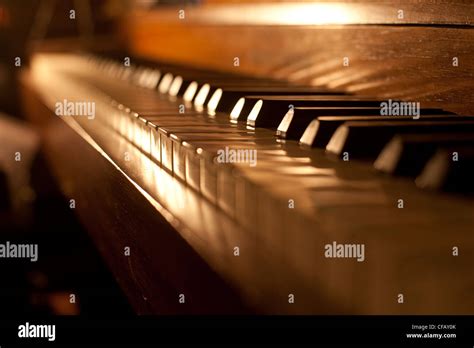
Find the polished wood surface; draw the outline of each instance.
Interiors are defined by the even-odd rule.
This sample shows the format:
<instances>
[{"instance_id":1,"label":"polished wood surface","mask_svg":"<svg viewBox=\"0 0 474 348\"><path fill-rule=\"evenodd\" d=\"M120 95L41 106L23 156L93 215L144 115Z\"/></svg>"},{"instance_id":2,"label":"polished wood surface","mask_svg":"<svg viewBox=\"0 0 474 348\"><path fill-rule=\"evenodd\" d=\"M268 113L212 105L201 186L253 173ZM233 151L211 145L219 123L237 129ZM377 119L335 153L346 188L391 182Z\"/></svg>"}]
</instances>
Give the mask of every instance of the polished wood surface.
<instances>
[{"instance_id":1,"label":"polished wood surface","mask_svg":"<svg viewBox=\"0 0 474 348\"><path fill-rule=\"evenodd\" d=\"M318 86L326 85L362 95L373 95L383 99L400 98L420 101L424 107L442 107L455 112L469 114L474 113L474 99L471 89L474 67L472 43L474 39L473 23L474 5L470 2L459 1L451 3L425 1L400 4L397 0L375 3L336 3L324 2L320 4L215 4L185 8L185 19L180 19L178 6L154 11L137 11L126 17L122 26L122 38L132 53L142 57L180 63L203 68L212 68L229 72L277 78L300 84L307 83ZM399 9L403 10L403 19L397 18ZM239 66L234 65L235 57L239 57ZM348 57L348 66L344 65L344 57Z\"/></svg>"}]
</instances>

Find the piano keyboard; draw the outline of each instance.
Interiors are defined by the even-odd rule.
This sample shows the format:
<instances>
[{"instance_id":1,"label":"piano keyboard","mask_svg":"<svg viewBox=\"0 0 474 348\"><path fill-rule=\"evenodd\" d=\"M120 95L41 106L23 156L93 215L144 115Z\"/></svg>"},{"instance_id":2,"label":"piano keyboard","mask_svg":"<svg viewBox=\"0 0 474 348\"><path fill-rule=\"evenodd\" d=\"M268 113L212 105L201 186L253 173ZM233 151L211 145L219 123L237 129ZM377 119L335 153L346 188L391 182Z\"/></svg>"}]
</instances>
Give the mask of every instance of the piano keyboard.
<instances>
[{"instance_id":1,"label":"piano keyboard","mask_svg":"<svg viewBox=\"0 0 474 348\"><path fill-rule=\"evenodd\" d=\"M205 144L226 141L229 146L240 146L245 143L266 140L267 146L287 147L292 150L296 146L274 139L299 140L300 145L325 148L327 152L339 155L346 152L349 157L376 160L375 169L384 157L394 156L390 150L396 146L387 143L398 134L428 134L425 138L418 137L419 146L424 146L423 139L433 147L451 147L454 153L471 145L474 128L474 117L460 116L438 109L420 109L420 120L412 120L415 116L380 116L380 105L383 101L372 98L362 98L320 88L286 85L279 81L207 73L176 67L163 71L148 67L125 67L119 62L106 58L90 57L87 68L108 79L96 79L91 73L89 83L95 84L108 98L111 105L118 110L110 117L106 117L101 120L125 137L148 155L186 181L184 165L186 157L181 144L203 143L203 147L198 147L200 154L207 149ZM439 188L458 187L460 192L468 191L472 184L470 180L453 185L448 182L435 186ZM429 162L430 158L418 158L418 168ZM465 133L464 141L458 142L455 135ZM445 141L444 133L451 133L451 141ZM114 78L125 82L120 85L107 78ZM135 86L143 87L137 99ZM419 168L412 176L420 175L424 168ZM440 172L424 175L440 177ZM453 180L449 175L444 180ZM468 150L466 160L470 159ZM181 97L178 101L172 97ZM457 142L460 148L456 149Z\"/></svg>"},{"instance_id":2,"label":"piano keyboard","mask_svg":"<svg viewBox=\"0 0 474 348\"><path fill-rule=\"evenodd\" d=\"M342 312L371 313L382 308L394 313L463 311L474 306L472 301L459 307L455 299L473 285L466 267L456 267L450 251L454 245L462 245L465 257L472 257L474 251L472 201L474 164L474 118L432 108L421 108L419 119L411 115L397 116L381 116L381 100L347 94L322 87L293 86L285 82L202 71L169 65L125 67L120 60L95 56L36 56L32 67L46 104L52 109L57 101L95 101L98 124L79 117L74 120L91 135L100 127L135 147L147 161L143 171L163 170L198 197L214 207L241 230L252 234L243 239L257 244L265 256L279 254L267 263L287 263L287 275L293 272L294 285L285 278L266 282L264 273L251 276L256 285L264 283L253 300L260 303L277 282L280 288L308 297L296 307L298 312L322 310L320 299L309 298L318 284L324 284L324 293L317 296L338 299ZM336 264L324 256L324 246L334 241L364 243L367 251L365 262ZM385 296L405 292L413 302L406 308L399 306L394 299ZM366 296L369 284L387 290L378 295ZM443 297L442 309L432 305ZM354 296L360 296L364 305L357 305ZM228 277L242 276L241 268ZM424 272L427 258L431 262L429 271ZM438 288L436 293L426 294L433 286ZM39 80L47 74L55 79ZM429 246L424 242L429 239L434 241ZM436 271L436 281L430 275ZM256 260L251 258L246 267Z\"/></svg>"}]
</instances>

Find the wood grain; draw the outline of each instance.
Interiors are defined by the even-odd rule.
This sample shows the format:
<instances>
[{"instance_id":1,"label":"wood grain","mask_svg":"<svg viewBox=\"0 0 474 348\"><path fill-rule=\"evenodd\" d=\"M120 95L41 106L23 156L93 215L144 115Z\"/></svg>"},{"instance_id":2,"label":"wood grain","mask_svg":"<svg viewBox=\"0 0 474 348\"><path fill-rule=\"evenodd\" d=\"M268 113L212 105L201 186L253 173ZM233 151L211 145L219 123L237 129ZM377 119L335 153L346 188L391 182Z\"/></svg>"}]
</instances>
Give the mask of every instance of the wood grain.
<instances>
[{"instance_id":1,"label":"wood grain","mask_svg":"<svg viewBox=\"0 0 474 348\"><path fill-rule=\"evenodd\" d=\"M403 21L392 20L393 12L399 5L396 0L372 5L353 3L344 5L349 13L358 13L353 18L343 23L328 25L298 25L290 21L278 26L278 19L272 20L271 12L260 21L251 22L246 14L256 5L227 5L210 5L186 9L186 20L178 19L177 8L144 12L135 12L125 19L121 28L122 37L132 53L142 57L223 71L289 80L295 83L342 88L355 94L375 96L381 98L401 98L419 101L426 107L442 107L455 112L469 114L474 113L474 98L472 92L472 85L474 66L474 33L472 26L473 4L466 2L457 2L449 6L443 3L406 5L410 16ZM234 57L239 57L240 66L234 66ZM349 58L349 66L342 65L344 57ZM228 10L232 15L219 16ZM452 64L457 57L457 66Z\"/></svg>"}]
</instances>

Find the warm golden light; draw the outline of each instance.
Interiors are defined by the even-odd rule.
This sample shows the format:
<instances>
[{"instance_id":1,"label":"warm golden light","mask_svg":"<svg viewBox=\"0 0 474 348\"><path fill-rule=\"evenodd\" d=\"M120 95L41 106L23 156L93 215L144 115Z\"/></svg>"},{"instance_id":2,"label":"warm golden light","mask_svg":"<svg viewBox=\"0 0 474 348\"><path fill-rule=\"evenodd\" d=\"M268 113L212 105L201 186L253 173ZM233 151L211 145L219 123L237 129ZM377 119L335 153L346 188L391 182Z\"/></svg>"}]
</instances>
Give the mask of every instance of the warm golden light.
<instances>
[{"instance_id":1,"label":"warm golden light","mask_svg":"<svg viewBox=\"0 0 474 348\"><path fill-rule=\"evenodd\" d=\"M142 150L147 154L150 154L151 150L151 146L150 129L146 125L142 125L141 135L141 139L140 141Z\"/></svg>"},{"instance_id":2,"label":"warm golden light","mask_svg":"<svg viewBox=\"0 0 474 348\"><path fill-rule=\"evenodd\" d=\"M206 83L200 89L197 95L196 96L194 103L194 105L198 110L202 110L203 107L206 99L209 93L210 89L210 85Z\"/></svg>"},{"instance_id":3,"label":"warm golden light","mask_svg":"<svg viewBox=\"0 0 474 348\"><path fill-rule=\"evenodd\" d=\"M214 115L217 107L222 96L222 94L223 92L221 88L218 88L213 94L209 101L207 105L208 113L212 115Z\"/></svg>"},{"instance_id":4,"label":"warm golden light","mask_svg":"<svg viewBox=\"0 0 474 348\"><path fill-rule=\"evenodd\" d=\"M230 114L230 119L233 121L237 121L243 108L245 101L245 97L244 99L243 97L239 99L232 110Z\"/></svg>"},{"instance_id":5,"label":"warm golden light","mask_svg":"<svg viewBox=\"0 0 474 348\"><path fill-rule=\"evenodd\" d=\"M151 139L151 148L150 150L152 158L159 162L161 161L160 148L160 137L159 133L155 130L151 130L150 141Z\"/></svg>"},{"instance_id":6,"label":"warm golden light","mask_svg":"<svg viewBox=\"0 0 474 348\"><path fill-rule=\"evenodd\" d=\"M138 122L134 122L133 126L134 130L133 144L134 143L139 149L141 147L142 133L141 126Z\"/></svg>"},{"instance_id":7,"label":"warm golden light","mask_svg":"<svg viewBox=\"0 0 474 348\"><path fill-rule=\"evenodd\" d=\"M176 97L180 89L183 82L183 78L181 76L177 75L172 82L168 92L170 96L175 97Z\"/></svg>"},{"instance_id":8,"label":"warm golden light","mask_svg":"<svg viewBox=\"0 0 474 348\"><path fill-rule=\"evenodd\" d=\"M152 69L149 73L147 78L146 85L148 88L152 89L156 88L159 82L161 76L161 72L160 71L156 69Z\"/></svg>"},{"instance_id":9,"label":"warm golden light","mask_svg":"<svg viewBox=\"0 0 474 348\"><path fill-rule=\"evenodd\" d=\"M294 109L290 108L280 123L277 130L279 132L286 132L293 118L294 114Z\"/></svg>"},{"instance_id":10,"label":"warm golden light","mask_svg":"<svg viewBox=\"0 0 474 348\"><path fill-rule=\"evenodd\" d=\"M247 120L251 121L255 121L256 120L261 109L263 105L263 101L261 99L257 101L249 114L247 118Z\"/></svg>"},{"instance_id":11,"label":"warm golden light","mask_svg":"<svg viewBox=\"0 0 474 348\"><path fill-rule=\"evenodd\" d=\"M190 83L185 92L183 96L184 101L188 103L190 103L193 99L196 93L198 87L198 83L194 81Z\"/></svg>"},{"instance_id":12,"label":"warm golden light","mask_svg":"<svg viewBox=\"0 0 474 348\"><path fill-rule=\"evenodd\" d=\"M158 88L159 92L164 94L168 92L169 89L173 79L173 75L169 73L168 73L164 75L160 83Z\"/></svg>"},{"instance_id":13,"label":"warm golden light","mask_svg":"<svg viewBox=\"0 0 474 348\"><path fill-rule=\"evenodd\" d=\"M316 25L345 24L356 23L362 21L360 11L354 11L354 7L356 10L358 5L352 6L352 12L344 4L332 3L288 3L235 4L237 5L232 5L209 7L199 15L198 19L208 22L215 23L251 24L268 25ZM245 16L236 16L236 13L241 13L244 12Z\"/></svg>"},{"instance_id":14,"label":"warm golden light","mask_svg":"<svg viewBox=\"0 0 474 348\"><path fill-rule=\"evenodd\" d=\"M300 139L300 143L306 145L311 146L314 140L315 135L316 133L316 129L319 125L319 124L317 120L313 120L307 127L304 132Z\"/></svg>"},{"instance_id":15,"label":"warm golden light","mask_svg":"<svg viewBox=\"0 0 474 348\"><path fill-rule=\"evenodd\" d=\"M339 126L331 138L326 147L326 151L331 152L329 153L339 154L341 153L350 129L344 126Z\"/></svg>"}]
</instances>

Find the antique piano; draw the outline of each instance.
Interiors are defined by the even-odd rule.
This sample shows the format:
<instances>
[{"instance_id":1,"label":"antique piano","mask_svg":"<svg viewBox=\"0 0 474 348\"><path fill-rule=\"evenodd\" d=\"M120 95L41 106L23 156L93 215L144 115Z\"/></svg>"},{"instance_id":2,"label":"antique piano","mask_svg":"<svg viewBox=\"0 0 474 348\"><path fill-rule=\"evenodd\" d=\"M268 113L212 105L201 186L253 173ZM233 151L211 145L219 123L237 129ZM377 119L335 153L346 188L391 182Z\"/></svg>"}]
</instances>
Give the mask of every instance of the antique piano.
<instances>
[{"instance_id":1,"label":"antique piano","mask_svg":"<svg viewBox=\"0 0 474 348\"><path fill-rule=\"evenodd\" d=\"M132 8L122 19L115 38L97 39L80 44L39 45L32 50L31 64L21 72L24 107L29 119L36 124L43 137L43 149L66 198L95 243L137 314L263 313L268 314L472 314L474 310L474 180L473 20L474 6L470 1L384 1L374 2L213 2Z\"/></svg>"}]
</instances>

